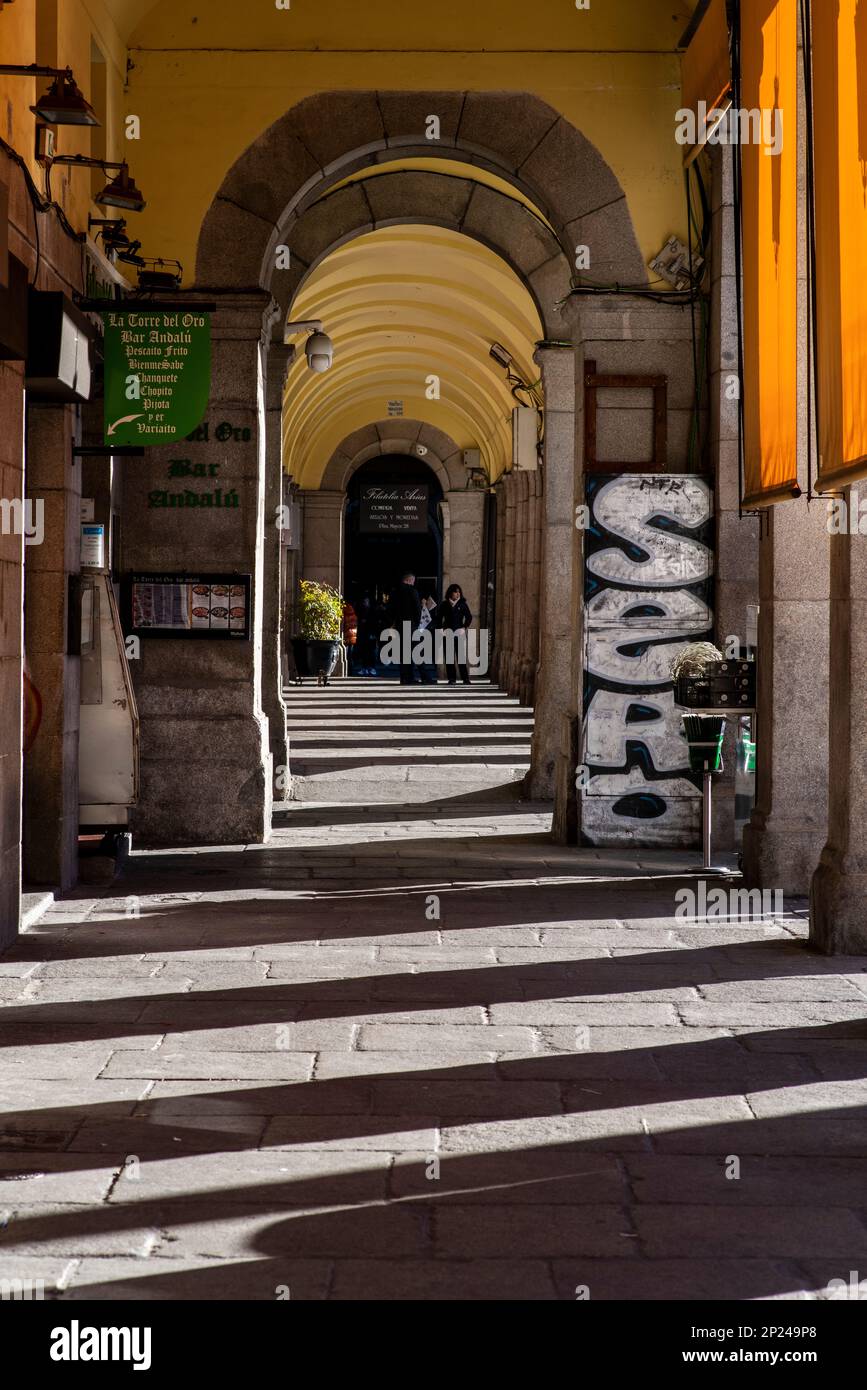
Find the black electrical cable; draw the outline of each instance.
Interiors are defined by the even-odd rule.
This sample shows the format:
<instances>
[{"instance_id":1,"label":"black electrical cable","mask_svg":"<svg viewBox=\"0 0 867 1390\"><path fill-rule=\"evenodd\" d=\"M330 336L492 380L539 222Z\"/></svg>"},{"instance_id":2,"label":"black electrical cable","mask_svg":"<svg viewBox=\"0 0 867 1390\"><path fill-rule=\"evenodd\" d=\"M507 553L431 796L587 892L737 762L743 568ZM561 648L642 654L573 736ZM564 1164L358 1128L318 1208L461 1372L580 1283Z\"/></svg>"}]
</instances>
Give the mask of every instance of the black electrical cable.
<instances>
[{"instance_id":1,"label":"black electrical cable","mask_svg":"<svg viewBox=\"0 0 867 1390\"><path fill-rule=\"evenodd\" d=\"M36 214L44 214L53 210L67 236L80 243L86 242L86 234L75 231L61 206L52 199L46 199L41 196L32 177L25 161L16 150L0 137L0 148L21 169L30 198ZM41 248L38 224L38 217L34 221L37 246L36 275L38 275L41 261ZM34 275L33 286L37 281Z\"/></svg>"},{"instance_id":2,"label":"black electrical cable","mask_svg":"<svg viewBox=\"0 0 867 1390\"><path fill-rule=\"evenodd\" d=\"M693 358L694 388L693 420L691 427L690 448L698 434L699 387L698 368L698 356L695 321L695 303L694 298L690 305L692 354ZM688 165L684 172L687 209L687 234L690 283L691 287L695 287L692 238L692 216L690 204L690 171ZM690 461L694 465L694 455Z\"/></svg>"}]
</instances>

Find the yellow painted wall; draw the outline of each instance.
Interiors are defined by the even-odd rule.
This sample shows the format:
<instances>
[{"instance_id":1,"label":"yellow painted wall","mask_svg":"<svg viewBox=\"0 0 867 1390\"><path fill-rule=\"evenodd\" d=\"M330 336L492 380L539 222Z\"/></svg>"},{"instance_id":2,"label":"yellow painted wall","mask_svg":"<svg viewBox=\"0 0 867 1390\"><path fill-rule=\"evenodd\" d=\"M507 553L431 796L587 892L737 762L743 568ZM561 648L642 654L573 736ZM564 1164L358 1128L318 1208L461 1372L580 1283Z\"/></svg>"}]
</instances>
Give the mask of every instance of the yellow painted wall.
<instances>
[{"instance_id":1,"label":"yellow painted wall","mask_svg":"<svg viewBox=\"0 0 867 1390\"><path fill-rule=\"evenodd\" d=\"M26 64L37 63L72 68L77 84L89 100L91 96L91 40L95 40L105 57L107 68L107 118L105 126L106 158L121 159L126 48L105 0L17 0L0 12L0 50L3 62ZM34 159L36 118L29 108L51 83L49 78L0 77L0 135L24 158L40 192L45 193L45 174ZM88 213L104 216L105 212L91 204L91 171L54 167L50 191L77 230L86 230ZM91 154L92 131L87 127L57 127L57 151L66 154Z\"/></svg>"},{"instance_id":2,"label":"yellow painted wall","mask_svg":"<svg viewBox=\"0 0 867 1390\"><path fill-rule=\"evenodd\" d=\"M552 104L599 148L626 190L641 249L649 260L672 232L686 234L680 149L674 141L675 112L680 104L680 60L674 49L694 7L679 0L592 0L590 10L578 11L570 0L476 0L438 0L435 6L386 0L360 6L356 0L293 0L291 10L278 10L272 0L155 0L105 0L120 24L132 24L127 109L143 119L142 141L130 148L130 163L150 205L133 223L147 253L181 258L187 283L192 283L197 239L203 217L229 167L259 134L301 99L326 89L527 90Z\"/></svg>"}]
</instances>

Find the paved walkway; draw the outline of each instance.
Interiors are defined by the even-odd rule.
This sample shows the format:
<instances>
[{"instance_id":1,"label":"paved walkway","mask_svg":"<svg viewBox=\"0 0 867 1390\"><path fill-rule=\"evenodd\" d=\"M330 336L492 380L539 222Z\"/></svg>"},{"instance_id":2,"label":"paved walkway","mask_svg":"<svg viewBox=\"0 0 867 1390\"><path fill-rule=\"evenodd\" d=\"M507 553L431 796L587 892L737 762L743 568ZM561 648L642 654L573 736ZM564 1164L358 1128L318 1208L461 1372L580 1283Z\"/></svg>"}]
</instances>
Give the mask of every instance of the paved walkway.
<instances>
[{"instance_id":1,"label":"paved walkway","mask_svg":"<svg viewBox=\"0 0 867 1390\"><path fill-rule=\"evenodd\" d=\"M490 808L457 800L451 805L288 807L269 846L135 855L111 894L62 902L0 962L0 1040L5 1050L0 1087L0 1277L45 1282L47 1297L371 1299L570 1299L586 1286L592 1299L821 1297L829 1279L867 1272L864 1169L867 960L828 960L805 949L802 912L777 921L688 923L673 916L685 858L564 850L549 844L545 811L513 801Z\"/></svg>"},{"instance_id":2,"label":"paved walkway","mask_svg":"<svg viewBox=\"0 0 867 1390\"><path fill-rule=\"evenodd\" d=\"M288 691L288 727L293 775L292 797L307 801L346 801L354 804L456 801L492 803L516 798L529 768L533 713L489 683L402 687L397 680L350 678L321 689L311 684Z\"/></svg>"}]
</instances>

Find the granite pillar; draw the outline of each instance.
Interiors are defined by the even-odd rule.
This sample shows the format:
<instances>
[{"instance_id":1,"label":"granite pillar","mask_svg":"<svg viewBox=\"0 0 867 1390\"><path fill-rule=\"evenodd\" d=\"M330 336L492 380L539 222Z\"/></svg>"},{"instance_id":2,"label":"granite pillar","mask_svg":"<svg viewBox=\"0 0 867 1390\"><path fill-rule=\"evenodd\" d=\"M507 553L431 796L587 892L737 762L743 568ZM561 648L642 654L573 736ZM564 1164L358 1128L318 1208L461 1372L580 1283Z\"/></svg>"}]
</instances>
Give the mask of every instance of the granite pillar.
<instances>
[{"instance_id":1,"label":"granite pillar","mask_svg":"<svg viewBox=\"0 0 867 1390\"><path fill-rule=\"evenodd\" d=\"M303 578L329 585L341 592L343 570L343 550L346 495L344 491L316 490L302 490L298 493L303 505Z\"/></svg>"},{"instance_id":2,"label":"granite pillar","mask_svg":"<svg viewBox=\"0 0 867 1390\"><path fill-rule=\"evenodd\" d=\"M444 496L449 508L450 528L450 549L448 570L445 576L445 585L456 583L460 585L474 618L474 626L477 626L481 608L482 558L483 553L485 492L479 489L449 490Z\"/></svg>"},{"instance_id":3,"label":"granite pillar","mask_svg":"<svg viewBox=\"0 0 867 1390\"><path fill-rule=\"evenodd\" d=\"M131 663L141 724L141 789L133 820L134 836L145 845L260 843L270 836L272 775L268 720L263 709L262 680L266 428L264 369L273 318L273 303L264 292L218 293L218 308L212 319L212 375L207 438L147 449L146 458L123 470L124 568L139 572L251 575L253 594L250 640L142 637L140 660ZM166 506L162 494L188 490L210 493L212 505ZM172 475L173 463L186 459L209 466L206 480ZM229 421L236 432L227 440L217 441L215 425Z\"/></svg>"},{"instance_id":4,"label":"granite pillar","mask_svg":"<svg viewBox=\"0 0 867 1390\"><path fill-rule=\"evenodd\" d=\"M76 420L75 407L32 402L27 405L26 493L32 505L43 509L44 533L41 543L25 546L25 643L30 677L42 700L42 721L32 748L24 755L23 852L24 879L30 884L68 889L77 881L79 810L78 737L80 714L80 657L67 654L71 576L80 572L81 464L72 457Z\"/></svg>"},{"instance_id":5,"label":"granite pillar","mask_svg":"<svg viewBox=\"0 0 867 1390\"><path fill-rule=\"evenodd\" d=\"M5 512L0 530L0 708L4 712L0 722L0 949L14 940L18 930L21 880L22 716L24 535L6 522ZM23 363L0 360L0 416L4 423L0 436L0 501L11 503L24 498L23 457L24 414Z\"/></svg>"},{"instance_id":6,"label":"granite pillar","mask_svg":"<svg viewBox=\"0 0 867 1390\"><path fill-rule=\"evenodd\" d=\"M571 703L573 664L579 659L572 613L572 591L577 555L574 522L575 450L575 356L572 348L539 348L534 357L541 370L545 405L545 426L543 472L544 506L543 554L540 605L540 654L536 688L535 719L529 778L529 791L534 800L553 800L562 736L562 720Z\"/></svg>"},{"instance_id":7,"label":"granite pillar","mask_svg":"<svg viewBox=\"0 0 867 1390\"><path fill-rule=\"evenodd\" d=\"M289 767L289 756L285 703L283 697L282 647L283 641L283 531L285 522L282 453L283 400L287 370L294 354L293 348L280 342L270 342L265 367L265 404L264 427L265 465L265 532L263 570L262 698L269 729L269 743L274 779L274 800L284 800L287 777L280 771Z\"/></svg>"},{"instance_id":8,"label":"granite pillar","mask_svg":"<svg viewBox=\"0 0 867 1390\"><path fill-rule=\"evenodd\" d=\"M830 636L829 705L822 701L823 687L806 678L820 719L828 709L828 834L810 889L810 942L827 954L867 954L867 746L867 543L863 534L830 535ZM858 487L843 490L848 519L858 507ZM799 748L804 741L799 731L796 737Z\"/></svg>"}]
</instances>

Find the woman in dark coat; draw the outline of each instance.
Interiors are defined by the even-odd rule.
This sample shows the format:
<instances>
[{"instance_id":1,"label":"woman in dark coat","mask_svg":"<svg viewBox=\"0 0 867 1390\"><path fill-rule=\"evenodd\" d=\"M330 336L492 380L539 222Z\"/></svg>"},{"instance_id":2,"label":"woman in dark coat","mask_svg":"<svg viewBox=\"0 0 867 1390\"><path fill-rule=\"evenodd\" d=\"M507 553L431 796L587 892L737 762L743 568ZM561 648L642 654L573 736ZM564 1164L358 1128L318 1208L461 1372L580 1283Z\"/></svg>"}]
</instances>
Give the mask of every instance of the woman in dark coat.
<instances>
[{"instance_id":1,"label":"woman in dark coat","mask_svg":"<svg viewBox=\"0 0 867 1390\"><path fill-rule=\"evenodd\" d=\"M472 623L472 615L459 585L453 583L448 589L444 600L437 610L435 622L437 628L457 634L466 631ZM448 684L457 684L458 673L465 684L470 684L469 670L465 660L462 662L457 659L460 655L466 656L466 636L462 639L457 639L460 643L452 653L454 659L446 662Z\"/></svg>"}]
</instances>

